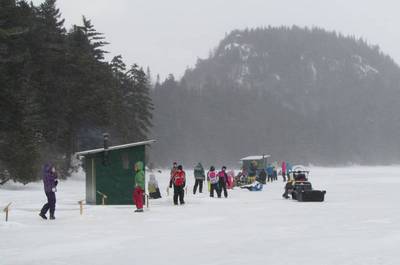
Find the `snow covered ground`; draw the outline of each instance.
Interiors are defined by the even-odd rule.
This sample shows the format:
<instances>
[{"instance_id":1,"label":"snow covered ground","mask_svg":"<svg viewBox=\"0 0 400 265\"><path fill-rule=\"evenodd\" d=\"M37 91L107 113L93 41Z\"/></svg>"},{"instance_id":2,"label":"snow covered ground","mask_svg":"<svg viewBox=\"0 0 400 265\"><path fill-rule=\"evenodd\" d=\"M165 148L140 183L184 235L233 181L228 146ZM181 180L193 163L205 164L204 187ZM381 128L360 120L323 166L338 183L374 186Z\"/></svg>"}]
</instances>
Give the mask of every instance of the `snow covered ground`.
<instances>
[{"instance_id":1,"label":"snow covered ground","mask_svg":"<svg viewBox=\"0 0 400 265\"><path fill-rule=\"evenodd\" d=\"M283 183L279 181L266 186L262 192L252 192L236 189L229 192L229 199L210 199L206 193L194 196L188 193L185 206L172 206L171 195L167 198L165 190L168 175L166 171L157 176L162 187L163 199L151 201L150 207L144 214L133 213L133 206L85 206L84 215L80 216L77 201L85 198L83 176L79 175L60 183L57 198L56 221L41 220L38 213L45 199L41 183L36 183L25 186L10 184L0 188L0 207L13 201L9 222L4 222L4 213L0 214L0 265L69 264L114 264L118 265L131 264L280 264L361 264L400 264L400 210L397 192L400 185L400 167L355 167L351 168L312 168L310 178L314 187L327 190L326 201L322 203L302 203L281 198ZM189 187L194 182L189 176Z\"/></svg>"}]
</instances>

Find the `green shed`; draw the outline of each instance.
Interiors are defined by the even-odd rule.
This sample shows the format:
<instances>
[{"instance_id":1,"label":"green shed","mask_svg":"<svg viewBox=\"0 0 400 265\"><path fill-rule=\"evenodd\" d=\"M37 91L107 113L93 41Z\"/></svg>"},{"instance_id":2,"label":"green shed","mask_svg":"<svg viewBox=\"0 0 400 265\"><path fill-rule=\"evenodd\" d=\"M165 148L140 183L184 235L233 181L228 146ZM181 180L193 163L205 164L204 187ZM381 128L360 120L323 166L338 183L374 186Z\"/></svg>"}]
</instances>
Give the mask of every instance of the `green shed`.
<instances>
[{"instance_id":1,"label":"green shed","mask_svg":"<svg viewBox=\"0 0 400 265\"><path fill-rule=\"evenodd\" d=\"M83 157L86 176L86 203L91 204L102 204L102 194L107 195L106 204L117 205L126 205L133 204L132 192L135 186L134 179L134 174L133 167L136 162L142 161L145 166L145 158L146 146L155 142L155 140L151 140L108 147L106 139L104 148L84 151L76 153L79 158Z\"/></svg>"},{"instance_id":2,"label":"green shed","mask_svg":"<svg viewBox=\"0 0 400 265\"><path fill-rule=\"evenodd\" d=\"M270 156L271 155L266 155L264 154L262 155L248 156L240 159L243 169L244 169L248 172L250 167L250 163L251 165L252 161L256 161L257 165L257 169L259 169L259 170L263 168L265 169L267 167L268 163L268 159Z\"/></svg>"}]
</instances>

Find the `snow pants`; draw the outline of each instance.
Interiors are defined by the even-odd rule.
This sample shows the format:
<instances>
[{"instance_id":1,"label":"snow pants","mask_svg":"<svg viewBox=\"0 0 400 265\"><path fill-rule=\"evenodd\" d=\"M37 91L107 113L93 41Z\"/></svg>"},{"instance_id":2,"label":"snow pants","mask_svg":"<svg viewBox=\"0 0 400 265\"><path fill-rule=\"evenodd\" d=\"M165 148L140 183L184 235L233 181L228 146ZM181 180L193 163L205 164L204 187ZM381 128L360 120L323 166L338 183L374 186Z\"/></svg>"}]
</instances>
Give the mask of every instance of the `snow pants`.
<instances>
[{"instance_id":1,"label":"snow pants","mask_svg":"<svg viewBox=\"0 0 400 265\"><path fill-rule=\"evenodd\" d=\"M224 197L226 198L228 197L227 188L225 180L220 180L219 183L219 188L220 186L218 197L221 197L222 189L224 192Z\"/></svg>"},{"instance_id":2,"label":"snow pants","mask_svg":"<svg viewBox=\"0 0 400 265\"><path fill-rule=\"evenodd\" d=\"M143 195L144 191L141 187L136 187L134 190L133 195L133 199L135 206L136 204L137 209L143 209Z\"/></svg>"},{"instance_id":3,"label":"snow pants","mask_svg":"<svg viewBox=\"0 0 400 265\"><path fill-rule=\"evenodd\" d=\"M46 192L47 202L48 203L44 204L41 210L41 214L44 215L46 215L48 210L50 210L50 216L54 216L56 203L56 199L55 192Z\"/></svg>"},{"instance_id":4,"label":"snow pants","mask_svg":"<svg viewBox=\"0 0 400 265\"><path fill-rule=\"evenodd\" d=\"M200 179L196 179L195 182L195 184L193 190L193 194L196 194L197 188L198 186L199 188L199 192L202 193L203 185L204 180Z\"/></svg>"},{"instance_id":5,"label":"snow pants","mask_svg":"<svg viewBox=\"0 0 400 265\"><path fill-rule=\"evenodd\" d=\"M218 183L211 183L210 186L210 197L214 197L214 192L215 190L219 198L221 195Z\"/></svg>"},{"instance_id":6,"label":"snow pants","mask_svg":"<svg viewBox=\"0 0 400 265\"><path fill-rule=\"evenodd\" d=\"M268 174L267 182L268 181L269 182L273 182L273 175L272 174Z\"/></svg>"},{"instance_id":7,"label":"snow pants","mask_svg":"<svg viewBox=\"0 0 400 265\"><path fill-rule=\"evenodd\" d=\"M175 186L174 184L174 195L173 197L174 205L178 205L178 197L179 199L180 204L184 204L184 187L182 186Z\"/></svg>"}]
</instances>

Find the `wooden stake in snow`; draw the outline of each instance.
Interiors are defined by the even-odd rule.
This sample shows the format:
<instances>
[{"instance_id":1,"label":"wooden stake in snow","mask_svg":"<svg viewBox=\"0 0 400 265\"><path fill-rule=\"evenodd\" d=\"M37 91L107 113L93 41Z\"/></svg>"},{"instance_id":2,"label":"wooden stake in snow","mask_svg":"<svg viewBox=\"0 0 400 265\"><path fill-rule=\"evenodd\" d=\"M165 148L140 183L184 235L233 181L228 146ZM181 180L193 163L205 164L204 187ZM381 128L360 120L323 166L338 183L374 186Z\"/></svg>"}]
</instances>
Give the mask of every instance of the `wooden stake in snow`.
<instances>
[{"instance_id":1,"label":"wooden stake in snow","mask_svg":"<svg viewBox=\"0 0 400 265\"><path fill-rule=\"evenodd\" d=\"M99 191L97 191L98 194L102 196L102 203L103 207L105 204L105 200L108 198L107 195L106 195L103 193Z\"/></svg>"},{"instance_id":2,"label":"wooden stake in snow","mask_svg":"<svg viewBox=\"0 0 400 265\"><path fill-rule=\"evenodd\" d=\"M147 194L145 194L146 202L146 207L149 208L149 195Z\"/></svg>"},{"instance_id":3,"label":"wooden stake in snow","mask_svg":"<svg viewBox=\"0 0 400 265\"><path fill-rule=\"evenodd\" d=\"M80 215L83 215L83 204L84 200L80 200L79 202L78 200L78 204L80 205Z\"/></svg>"},{"instance_id":4,"label":"wooden stake in snow","mask_svg":"<svg viewBox=\"0 0 400 265\"><path fill-rule=\"evenodd\" d=\"M185 195L187 195L187 185L185 188Z\"/></svg>"},{"instance_id":5,"label":"wooden stake in snow","mask_svg":"<svg viewBox=\"0 0 400 265\"><path fill-rule=\"evenodd\" d=\"M167 196L169 196L169 188L168 186L166 192L167 190Z\"/></svg>"},{"instance_id":6,"label":"wooden stake in snow","mask_svg":"<svg viewBox=\"0 0 400 265\"><path fill-rule=\"evenodd\" d=\"M2 210L5 212L6 216L6 223L8 221L9 209L12 202L11 202Z\"/></svg>"}]
</instances>

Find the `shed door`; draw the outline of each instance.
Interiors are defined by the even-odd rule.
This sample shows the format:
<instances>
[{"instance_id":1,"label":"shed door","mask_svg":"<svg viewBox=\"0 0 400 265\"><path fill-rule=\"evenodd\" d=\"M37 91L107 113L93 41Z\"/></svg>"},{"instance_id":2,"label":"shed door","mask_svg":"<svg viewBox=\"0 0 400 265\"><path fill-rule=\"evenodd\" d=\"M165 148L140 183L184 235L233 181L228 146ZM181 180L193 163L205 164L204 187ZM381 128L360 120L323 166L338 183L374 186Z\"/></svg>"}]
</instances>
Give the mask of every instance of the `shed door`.
<instances>
[{"instance_id":1,"label":"shed door","mask_svg":"<svg viewBox=\"0 0 400 265\"><path fill-rule=\"evenodd\" d=\"M96 164L95 157L94 159L93 157L86 160L86 202L89 204L95 204L96 202Z\"/></svg>"}]
</instances>

